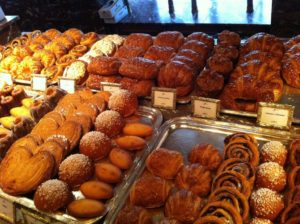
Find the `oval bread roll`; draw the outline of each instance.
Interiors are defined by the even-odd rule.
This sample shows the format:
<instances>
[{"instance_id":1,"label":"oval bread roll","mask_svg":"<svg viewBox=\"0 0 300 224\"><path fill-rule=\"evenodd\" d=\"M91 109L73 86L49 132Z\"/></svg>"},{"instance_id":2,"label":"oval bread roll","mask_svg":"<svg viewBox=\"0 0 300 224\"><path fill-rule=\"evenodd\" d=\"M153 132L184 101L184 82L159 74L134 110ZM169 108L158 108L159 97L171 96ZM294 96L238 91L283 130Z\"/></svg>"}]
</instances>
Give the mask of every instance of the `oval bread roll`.
<instances>
[{"instance_id":1,"label":"oval bread roll","mask_svg":"<svg viewBox=\"0 0 300 224\"><path fill-rule=\"evenodd\" d=\"M89 199L93 199L97 200L104 199L108 199L112 197L113 197L113 189L110 185L103 182L97 181L89 181L84 183L80 186L80 190L85 197Z\"/></svg>"},{"instance_id":2,"label":"oval bread roll","mask_svg":"<svg viewBox=\"0 0 300 224\"><path fill-rule=\"evenodd\" d=\"M121 148L124 149L132 151L139 150L143 149L146 144L146 141L142 138L137 136L127 135L128 136L123 136L115 139L116 144Z\"/></svg>"},{"instance_id":3,"label":"oval bread roll","mask_svg":"<svg viewBox=\"0 0 300 224\"><path fill-rule=\"evenodd\" d=\"M76 200L70 203L67 208L68 213L73 216L79 218L93 218L101 215L105 208L103 203L100 202L95 200L89 199L79 199L81 200Z\"/></svg>"},{"instance_id":4,"label":"oval bread roll","mask_svg":"<svg viewBox=\"0 0 300 224\"><path fill-rule=\"evenodd\" d=\"M131 166L133 162L132 159L132 155L128 152L119 148L113 148L110 152L109 156L109 160L115 165L121 169L129 169Z\"/></svg>"},{"instance_id":5,"label":"oval bread roll","mask_svg":"<svg viewBox=\"0 0 300 224\"><path fill-rule=\"evenodd\" d=\"M95 170L96 176L98 179L107 183L116 183L120 182L122 177L122 173L120 169L116 166L112 164L105 162L101 162L103 163L99 163L95 164Z\"/></svg>"},{"instance_id":6,"label":"oval bread roll","mask_svg":"<svg viewBox=\"0 0 300 224\"><path fill-rule=\"evenodd\" d=\"M145 124L139 123L127 123L123 129L123 133L126 135L130 135L142 137L146 137L152 135L153 131L153 128L150 126Z\"/></svg>"}]
</instances>

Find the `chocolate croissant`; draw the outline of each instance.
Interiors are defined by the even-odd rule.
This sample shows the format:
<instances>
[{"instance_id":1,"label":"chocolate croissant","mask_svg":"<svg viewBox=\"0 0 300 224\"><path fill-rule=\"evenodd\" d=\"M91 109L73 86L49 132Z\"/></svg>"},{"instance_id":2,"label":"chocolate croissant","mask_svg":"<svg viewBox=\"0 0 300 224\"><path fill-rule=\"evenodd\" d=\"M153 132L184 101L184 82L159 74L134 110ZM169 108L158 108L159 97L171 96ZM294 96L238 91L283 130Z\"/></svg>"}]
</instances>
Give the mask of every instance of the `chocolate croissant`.
<instances>
[{"instance_id":1,"label":"chocolate croissant","mask_svg":"<svg viewBox=\"0 0 300 224\"><path fill-rule=\"evenodd\" d=\"M160 32L156 37L154 41L154 45L165 46L174 48L176 51L181 47L184 42L184 37L182 33L177 31L163 31L165 32Z\"/></svg>"},{"instance_id":2,"label":"chocolate croissant","mask_svg":"<svg viewBox=\"0 0 300 224\"><path fill-rule=\"evenodd\" d=\"M118 74L119 69L121 65L121 61L117 58L115 57L97 56L97 57L92 58L91 62L89 63L87 68L88 72L93 74L100 75L114 75Z\"/></svg>"},{"instance_id":3,"label":"chocolate croissant","mask_svg":"<svg viewBox=\"0 0 300 224\"><path fill-rule=\"evenodd\" d=\"M131 46L140 47L144 49L144 51L148 51L146 50L153 44L153 40L151 35L143 33L133 33L129 35L128 35L124 42L124 46Z\"/></svg>"},{"instance_id":4,"label":"chocolate croissant","mask_svg":"<svg viewBox=\"0 0 300 224\"><path fill-rule=\"evenodd\" d=\"M116 224L152 224L152 218L150 213L145 209L141 207L129 205L126 205L120 212L117 217L115 223Z\"/></svg>"}]
</instances>

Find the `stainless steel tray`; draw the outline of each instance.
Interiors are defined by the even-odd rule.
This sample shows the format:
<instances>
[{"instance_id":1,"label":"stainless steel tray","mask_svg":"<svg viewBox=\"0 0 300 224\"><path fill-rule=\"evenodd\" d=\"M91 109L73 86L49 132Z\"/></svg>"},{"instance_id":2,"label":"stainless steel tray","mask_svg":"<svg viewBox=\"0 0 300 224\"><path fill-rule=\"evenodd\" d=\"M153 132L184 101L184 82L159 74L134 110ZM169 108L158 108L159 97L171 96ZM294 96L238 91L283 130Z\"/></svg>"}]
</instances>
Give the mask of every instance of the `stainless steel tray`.
<instances>
[{"instance_id":1,"label":"stainless steel tray","mask_svg":"<svg viewBox=\"0 0 300 224\"><path fill-rule=\"evenodd\" d=\"M107 212L116 206L115 202L119 200L120 195L128 190L129 184L128 179L133 175L135 175L136 167L140 167L140 160L145 157L153 146L154 142L158 135L158 130L163 120L162 114L159 110L152 108L140 106L136 115L141 117L141 121L146 124L150 124L154 130L152 137L148 140L146 145L144 149L135 154L135 158L132 166L129 170L125 172L124 176L123 181L114 188L115 196L111 199L106 202L106 208L102 215L96 218L92 219L88 219L80 220L73 217L65 213L60 212L52 213L48 213L39 211L35 208L34 203L31 197L14 197L6 194L0 190L0 197L8 200L11 202L16 204L17 211L15 212L18 216L23 216L23 221L25 216L36 217L35 220L41 220L42 223L83 223L85 224L96 223L100 220L105 216ZM83 198L83 196L80 191L72 191L76 199ZM17 214L22 213L21 215Z\"/></svg>"},{"instance_id":2,"label":"stainless steel tray","mask_svg":"<svg viewBox=\"0 0 300 224\"><path fill-rule=\"evenodd\" d=\"M194 145L201 143L208 143L213 144L223 155L223 149L224 145L223 142L225 137L236 132L241 132L250 133L255 136L261 146L264 142L274 140L280 141L286 145L297 135L292 131L283 131L271 129L225 122L187 117L180 117L167 121L159 130L159 134L151 150L162 147L172 150L180 151L185 156L185 162L187 162L187 155ZM126 202L130 191L126 191L116 202L117 206L109 212L104 222L106 224L113 224L118 214ZM148 155L145 155L138 170L135 175L129 179L131 186L135 180L141 175L145 167L145 161ZM153 214L158 215L161 211L155 210Z\"/></svg>"}]
</instances>

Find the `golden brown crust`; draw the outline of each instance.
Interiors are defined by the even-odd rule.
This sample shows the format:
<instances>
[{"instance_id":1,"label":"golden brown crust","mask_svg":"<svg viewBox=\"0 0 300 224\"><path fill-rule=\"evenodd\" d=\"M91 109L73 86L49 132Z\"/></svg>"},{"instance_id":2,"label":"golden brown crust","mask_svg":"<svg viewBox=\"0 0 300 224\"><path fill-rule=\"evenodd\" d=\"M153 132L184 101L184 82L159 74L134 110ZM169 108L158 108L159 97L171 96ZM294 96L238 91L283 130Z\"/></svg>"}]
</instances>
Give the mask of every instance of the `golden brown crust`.
<instances>
[{"instance_id":1,"label":"golden brown crust","mask_svg":"<svg viewBox=\"0 0 300 224\"><path fill-rule=\"evenodd\" d=\"M205 58L207 58L209 55L209 49L203 42L195 40L190 40L186 42L181 46L181 49L188 49L192 50L201 55Z\"/></svg>"},{"instance_id":2,"label":"golden brown crust","mask_svg":"<svg viewBox=\"0 0 300 224\"><path fill-rule=\"evenodd\" d=\"M79 45L81 44L74 46L69 52L69 54L73 55L77 58L82 56L88 51L88 47L84 45Z\"/></svg>"},{"instance_id":3,"label":"golden brown crust","mask_svg":"<svg viewBox=\"0 0 300 224\"><path fill-rule=\"evenodd\" d=\"M153 43L153 40L151 36L149 34L141 33L133 33L129 35L128 35L124 42L124 46L134 46L143 48L145 52Z\"/></svg>"},{"instance_id":4,"label":"golden brown crust","mask_svg":"<svg viewBox=\"0 0 300 224\"><path fill-rule=\"evenodd\" d=\"M94 218L101 215L105 209L105 207L103 203L99 201L90 199L78 199L80 200L76 200L70 203L67 208L68 213L73 216L79 218Z\"/></svg>"},{"instance_id":5,"label":"golden brown crust","mask_svg":"<svg viewBox=\"0 0 300 224\"><path fill-rule=\"evenodd\" d=\"M137 96L150 96L153 85L153 81L151 80L141 80L124 77L120 80L121 88L124 89L128 90L132 92Z\"/></svg>"},{"instance_id":6,"label":"golden brown crust","mask_svg":"<svg viewBox=\"0 0 300 224\"><path fill-rule=\"evenodd\" d=\"M175 55L175 51L174 48L165 46L154 45L150 47L149 48L145 54L144 56L145 58L157 61L157 60L162 61L165 63L166 63Z\"/></svg>"},{"instance_id":7,"label":"golden brown crust","mask_svg":"<svg viewBox=\"0 0 300 224\"><path fill-rule=\"evenodd\" d=\"M228 58L218 54L215 54L209 58L207 62L208 67L213 71L223 75L226 77L231 73L233 69L233 65L232 61Z\"/></svg>"},{"instance_id":8,"label":"golden brown crust","mask_svg":"<svg viewBox=\"0 0 300 224\"><path fill-rule=\"evenodd\" d=\"M191 40L195 40L203 42L210 50L212 50L214 46L214 41L213 37L205 33L201 32L194 32L189 35L188 35L186 39L187 41Z\"/></svg>"},{"instance_id":9,"label":"golden brown crust","mask_svg":"<svg viewBox=\"0 0 300 224\"><path fill-rule=\"evenodd\" d=\"M239 34L235 32L227 31L229 30L226 30L222 31L222 32L218 34L218 43L223 44L231 45L234 46L238 47L240 46L240 42L241 40Z\"/></svg>"},{"instance_id":10,"label":"golden brown crust","mask_svg":"<svg viewBox=\"0 0 300 224\"><path fill-rule=\"evenodd\" d=\"M94 43L99 40L98 34L94 32L90 32L85 34L84 34L82 38L81 39L80 44L83 45L87 46L87 47L91 48Z\"/></svg>"},{"instance_id":11,"label":"golden brown crust","mask_svg":"<svg viewBox=\"0 0 300 224\"><path fill-rule=\"evenodd\" d=\"M118 72L121 65L121 61L117 58L115 57L97 56L92 59L87 68L89 73L100 75L116 75Z\"/></svg>"},{"instance_id":12,"label":"golden brown crust","mask_svg":"<svg viewBox=\"0 0 300 224\"><path fill-rule=\"evenodd\" d=\"M239 54L239 51L236 46L226 45L219 44L215 46L214 49L213 53L216 54L222 55L223 56L229 58L234 61L238 58Z\"/></svg>"},{"instance_id":13,"label":"golden brown crust","mask_svg":"<svg viewBox=\"0 0 300 224\"><path fill-rule=\"evenodd\" d=\"M116 57L123 58L142 57L143 57L145 52L144 48L136 46L121 46L116 52L114 56Z\"/></svg>"},{"instance_id":14,"label":"golden brown crust","mask_svg":"<svg viewBox=\"0 0 300 224\"><path fill-rule=\"evenodd\" d=\"M203 56L192 50L188 49L182 49L178 51L177 56L184 56L190 59L196 64L200 67L198 68L204 68L204 67L206 63L206 61Z\"/></svg>"},{"instance_id":15,"label":"golden brown crust","mask_svg":"<svg viewBox=\"0 0 300 224\"><path fill-rule=\"evenodd\" d=\"M61 35L61 32L58 30L53 28L51 29L46 30L43 34L44 35L51 39L52 40L53 40L57 37Z\"/></svg>"},{"instance_id":16,"label":"golden brown crust","mask_svg":"<svg viewBox=\"0 0 300 224\"><path fill-rule=\"evenodd\" d=\"M156 37L154 41L154 45L166 46L174 48L177 51L181 46L184 42L184 38L183 34L177 31L165 31L160 33L159 33Z\"/></svg>"},{"instance_id":17,"label":"golden brown crust","mask_svg":"<svg viewBox=\"0 0 300 224\"><path fill-rule=\"evenodd\" d=\"M78 29L74 28L71 28L67 30L64 33L64 34L73 38L76 44L79 44L83 35L84 35L82 31Z\"/></svg>"},{"instance_id":18,"label":"golden brown crust","mask_svg":"<svg viewBox=\"0 0 300 224\"><path fill-rule=\"evenodd\" d=\"M299 65L300 61L300 53L298 54L296 54L286 59L283 63L282 71L282 75L284 79L287 84L293 87L300 88L300 84L299 73L300 69Z\"/></svg>"},{"instance_id":19,"label":"golden brown crust","mask_svg":"<svg viewBox=\"0 0 300 224\"><path fill-rule=\"evenodd\" d=\"M152 224L152 218L150 213L145 209L141 207L130 205L126 205L120 212L117 217L115 224Z\"/></svg>"},{"instance_id":20,"label":"golden brown crust","mask_svg":"<svg viewBox=\"0 0 300 224\"><path fill-rule=\"evenodd\" d=\"M76 44L74 39L70 36L65 34L63 34L59 36L53 41L56 43L60 43L65 46L68 50L72 49Z\"/></svg>"}]
</instances>

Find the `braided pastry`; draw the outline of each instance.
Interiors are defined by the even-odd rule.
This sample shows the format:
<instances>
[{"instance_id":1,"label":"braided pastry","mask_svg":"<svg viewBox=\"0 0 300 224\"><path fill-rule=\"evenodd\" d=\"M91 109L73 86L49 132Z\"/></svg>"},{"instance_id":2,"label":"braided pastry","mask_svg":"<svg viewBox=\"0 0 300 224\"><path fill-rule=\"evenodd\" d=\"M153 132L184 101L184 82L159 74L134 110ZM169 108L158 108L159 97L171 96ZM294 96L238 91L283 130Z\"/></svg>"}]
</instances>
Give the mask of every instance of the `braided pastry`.
<instances>
[{"instance_id":1,"label":"braided pastry","mask_svg":"<svg viewBox=\"0 0 300 224\"><path fill-rule=\"evenodd\" d=\"M67 30L64 33L64 34L73 38L76 44L80 44L81 39L84 34L83 34L81 30L75 28L71 28Z\"/></svg>"},{"instance_id":2,"label":"braided pastry","mask_svg":"<svg viewBox=\"0 0 300 224\"><path fill-rule=\"evenodd\" d=\"M76 59L76 57L72 55L68 54L65 55L56 60L56 63L54 63L58 66L62 66L60 67L64 68L72 64Z\"/></svg>"}]
</instances>

